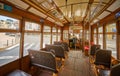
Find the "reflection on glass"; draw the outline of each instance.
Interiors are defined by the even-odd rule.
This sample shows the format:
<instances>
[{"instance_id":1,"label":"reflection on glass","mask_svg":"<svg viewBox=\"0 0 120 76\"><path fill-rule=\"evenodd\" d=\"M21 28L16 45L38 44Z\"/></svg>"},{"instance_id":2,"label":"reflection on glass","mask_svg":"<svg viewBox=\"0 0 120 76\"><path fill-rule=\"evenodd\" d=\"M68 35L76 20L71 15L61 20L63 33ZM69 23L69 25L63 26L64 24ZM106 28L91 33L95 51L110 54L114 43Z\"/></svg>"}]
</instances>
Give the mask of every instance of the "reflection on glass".
<instances>
[{"instance_id":1,"label":"reflection on glass","mask_svg":"<svg viewBox=\"0 0 120 76\"><path fill-rule=\"evenodd\" d=\"M109 34L111 35L106 35L106 49L107 49L112 51L112 57L113 55L116 59L117 54L116 56L116 49L117 51L116 46L116 35L114 34Z\"/></svg>"},{"instance_id":2,"label":"reflection on glass","mask_svg":"<svg viewBox=\"0 0 120 76\"><path fill-rule=\"evenodd\" d=\"M28 49L39 50L40 48L40 44L41 46L40 42L41 38L40 40L41 36L40 38L41 35L37 33L25 33L24 38L24 56L27 55L28 55Z\"/></svg>"},{"instance_id":3,"label":"reflection on glass","mask_svg":"<svg viewBox=\"0 0 120 76\"><path fill-rule=\"evenodd\" d=\"M98 44L102 45L101 46L101 49L103 49L103 34L98 34Z\"/></svg>"},{"instance_id":4,"label":"reflection on glass","mask_svg":"<svg viewBox=\"0 0 120 76\"><path fill-rule=\"evenodd\" d=\"M0 15L0 29L6 29L19 30L19 20L5 16Z\"/></svg>"},{"instance_id":5,"label":"reflection on glass","mask_svg":"<svg viewBox=\"0 0 120 76\"><path fill-rule=\"evenodd\" d=\"M50 34L44 34L43 37L43 49L45 46L45 44L50 44Z\"/></svg>"},{"instance_id":6,"label":"reflection on glass","mask_svg":"<svg viewBox=\"0 0 120 76\"><path fill-rule=\"evenodd\" d=\"M25 22L25 30L38 31L40 31L40 25L36 23L30 22Z\"/></svg>"},{"instance_id":7,"label":"reflection on glass","mask_svg":"<svg viewBox=\"0 0 120 76\"><path fill-rule=\"evenodd\" d=\"M20 40L20 33L10 33L6 32L4 33L0 33L0 66L6 64L15 60L19 58L19 54Z\"/></svg>"}]
</instances>

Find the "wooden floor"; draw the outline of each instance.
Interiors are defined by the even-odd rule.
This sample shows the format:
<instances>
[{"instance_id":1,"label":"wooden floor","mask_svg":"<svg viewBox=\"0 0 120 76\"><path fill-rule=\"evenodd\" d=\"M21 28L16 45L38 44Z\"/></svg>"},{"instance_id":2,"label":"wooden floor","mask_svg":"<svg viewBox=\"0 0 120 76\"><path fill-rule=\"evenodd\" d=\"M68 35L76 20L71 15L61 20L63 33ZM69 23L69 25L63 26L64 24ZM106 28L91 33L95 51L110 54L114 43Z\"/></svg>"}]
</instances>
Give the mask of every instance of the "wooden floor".
<instances>
[{"instance_id":1,"label":"wooden floor","mask_svg":"<svg viewBox=\"0 0 120 76\"><path fill-rule=\"evenodd\" d=\"M95 76L95 73L94 73L92 68L90 64L89 63L89 57L83 56L85 55L81 52L83 51L77 50L78 51L72 50L68 53L68 57L69 58L65 59L65 62L64 67L61 68L58 74L58 76ZM52 75L45 74L41 74L38 76L50 76Z\"/></svg>"}]
</instances>

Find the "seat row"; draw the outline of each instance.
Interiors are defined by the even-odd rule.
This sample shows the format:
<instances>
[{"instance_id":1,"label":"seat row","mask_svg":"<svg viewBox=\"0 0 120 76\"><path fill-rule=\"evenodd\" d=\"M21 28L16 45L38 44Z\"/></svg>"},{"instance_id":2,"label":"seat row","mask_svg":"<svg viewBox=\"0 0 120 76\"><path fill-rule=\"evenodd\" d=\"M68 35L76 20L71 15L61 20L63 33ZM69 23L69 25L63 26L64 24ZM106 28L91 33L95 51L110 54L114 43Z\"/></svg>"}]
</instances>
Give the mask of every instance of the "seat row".
<instances>
[{"instance_id":1,"label":"seat row","mask_svg":"<svg viewBox=\"0 0 120 76\"><path fill-rule=\"evenodd\" d=\"M60 69L64 64L64 61L67 56L67 53L69 50L68 44L65 42L54 42L54 44L50 45L46 44L45 46L46 47L39 50L34 50L30 49L28 50L29 54L31 68L34 67L40 68L39 71L40 69L44 70L42 69L49 71L53 73L53 75L57 75L57 74ZM19 75L20 71L21 70L17 71L17 73L16 72L16 71L8 75L9 76L13 75L11 76L17 76L16 74L18 74ZM25 75L20 75L21 76L32 76L30 75L25 73Z\"/></svg>"},{"instance_id":2,"label":"seat row","mask_svg":"<svg viewBox=\"0 0 120 76\"><path fill-rule=\"evenodd\" d=\"M111 50L101 49L100 50L100 45L93 45L91 46L90 55L90 61L93 65L94 63L97 70L97 74L98 72L99 76L119 76L120 74L120 65L119 61L113 58L112 55L112 51Z\"/></svg>"}]
</instances>

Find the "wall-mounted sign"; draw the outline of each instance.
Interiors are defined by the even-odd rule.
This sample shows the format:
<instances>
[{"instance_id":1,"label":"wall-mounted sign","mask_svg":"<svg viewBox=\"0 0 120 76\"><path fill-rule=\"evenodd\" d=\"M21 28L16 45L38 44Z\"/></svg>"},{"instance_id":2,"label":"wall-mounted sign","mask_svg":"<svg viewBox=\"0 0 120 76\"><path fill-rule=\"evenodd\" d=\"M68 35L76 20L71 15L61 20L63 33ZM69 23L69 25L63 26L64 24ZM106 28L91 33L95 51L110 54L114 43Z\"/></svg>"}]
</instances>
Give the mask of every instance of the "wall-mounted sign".
<instances>
[{"instance_id":1,"label":"wall-mounted sign","mask_svg":"<svg viewBox=\"0 0 120 76\"><path fill-rule=\"evenodd\" d=\"M8 5L4 5L4 10L6 10L10 12L12 12L12 7Z\"/></svg>"},{"instance_id":2,"label":"wall-mounted sign","mask_svg":"<svg viewBox=\"0 0 120 76\"><path fill-rule=\"evenodd\" d=\"M0 3L0 9L4 9L4 4L2 3Z\"/></svg>"},{"instance_id":3,"label":"wall-mounted sign","mask_svg":"<svg viewBox=\"0 0 120 76\"><path fill-rule=\"evenodd\" d=\"M0 3L0 9L3 9L7 11L12 12L12 7L3 3Z\"/></svg>"}]
</instances>

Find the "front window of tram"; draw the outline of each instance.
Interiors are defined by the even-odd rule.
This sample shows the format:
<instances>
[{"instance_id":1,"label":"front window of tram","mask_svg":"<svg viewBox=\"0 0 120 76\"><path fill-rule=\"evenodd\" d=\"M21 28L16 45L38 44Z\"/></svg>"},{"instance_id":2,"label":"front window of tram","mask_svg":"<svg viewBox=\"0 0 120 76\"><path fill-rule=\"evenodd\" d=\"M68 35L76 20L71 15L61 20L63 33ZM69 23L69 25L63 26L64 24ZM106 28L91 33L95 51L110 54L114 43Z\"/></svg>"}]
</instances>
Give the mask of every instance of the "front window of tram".
<instances>
[{"instance_id":1,"label":"front window of tram","mask_svg":"<svg viewBox=\"0 0 120 76\"><path fill-rule=\"evenodd\" d=\"M0 31L1 29L0 34L0 66L1 66L8 63L13 61L19 58L19 54L20 44L20 36L21 36L19 32L17 31L19 31L19 27L20 21L17 19L16 19L9 17L0 15Z\"/></svg>"}]
</instances>

